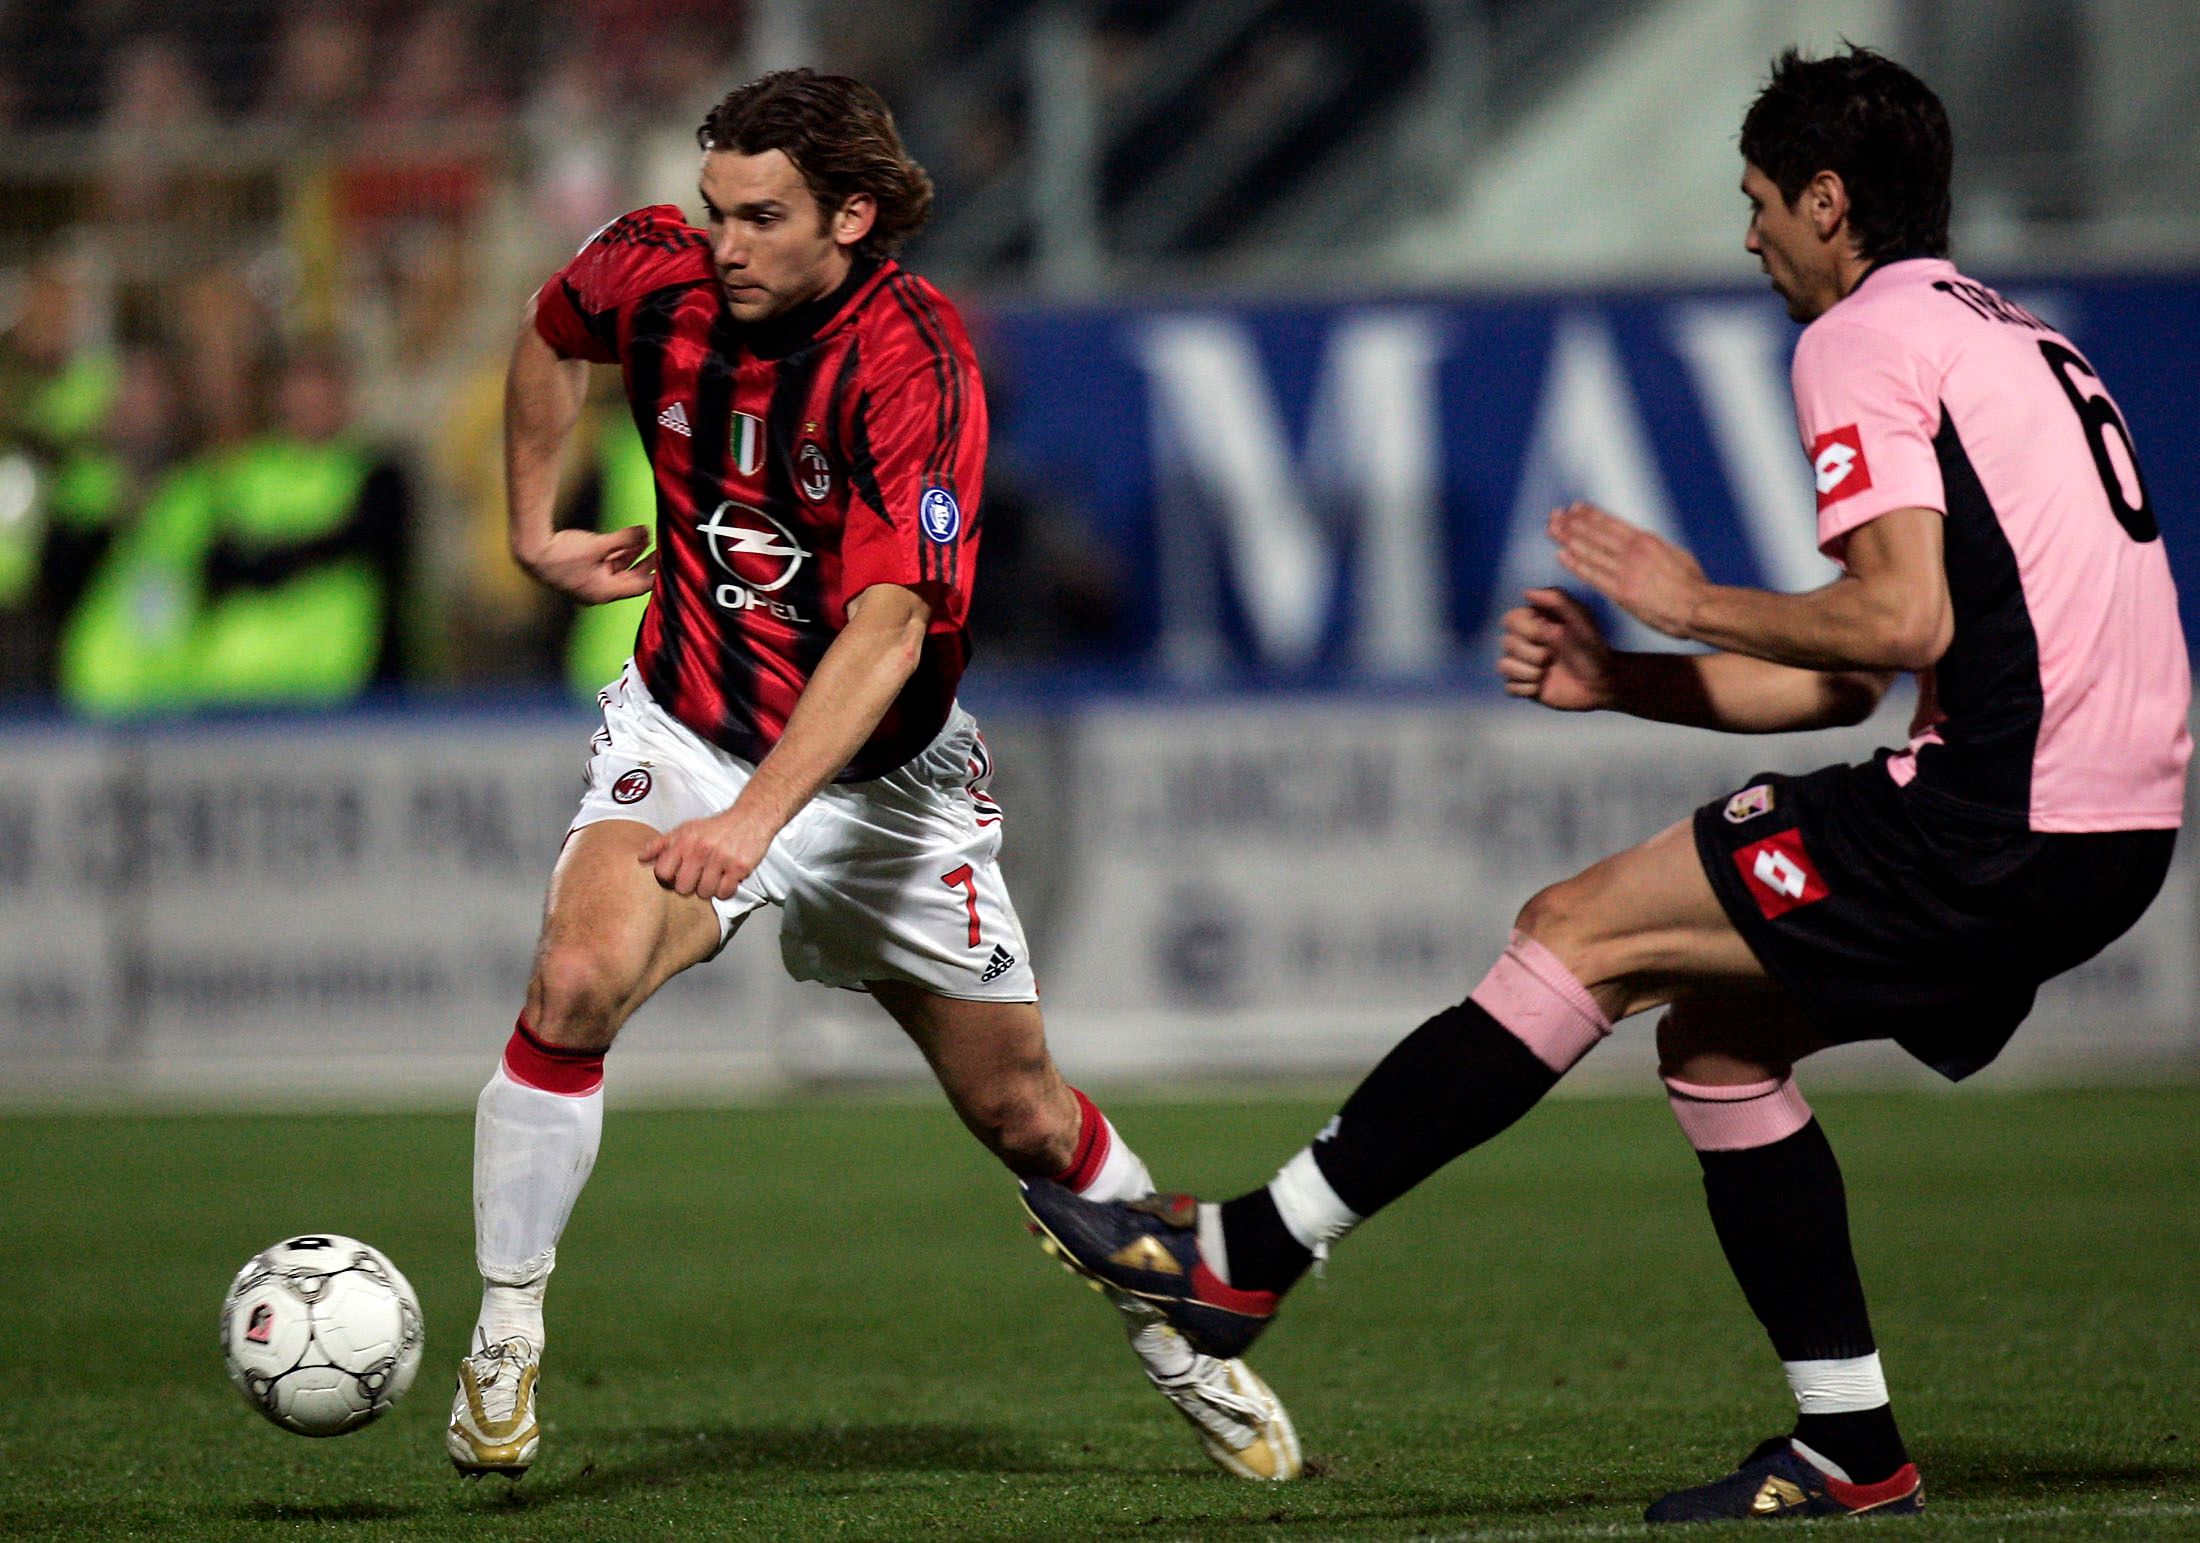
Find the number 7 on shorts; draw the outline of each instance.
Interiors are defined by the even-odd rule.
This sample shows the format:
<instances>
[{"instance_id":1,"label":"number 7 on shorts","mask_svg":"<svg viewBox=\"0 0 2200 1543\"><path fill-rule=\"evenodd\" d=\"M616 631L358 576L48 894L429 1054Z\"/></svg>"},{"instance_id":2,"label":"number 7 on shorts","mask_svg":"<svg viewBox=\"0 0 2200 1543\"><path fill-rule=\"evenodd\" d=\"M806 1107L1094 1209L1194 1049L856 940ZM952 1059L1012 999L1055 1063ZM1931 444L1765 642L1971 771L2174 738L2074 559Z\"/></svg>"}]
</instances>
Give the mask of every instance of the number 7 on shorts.
<instances>
[{"instance_id":1,"label":"number 7 on shorts","mask_svg":"<svg viewBox=\"0 0 2200 1543\"><path fill-rule=\"evenodd\" d=\"M951 888L961 887L964 891L969 925L969 946L975 948L981 946L981 934L976 895L974 869L966 863L943 875L941 883Z\"/></svg>"}]
</instances>

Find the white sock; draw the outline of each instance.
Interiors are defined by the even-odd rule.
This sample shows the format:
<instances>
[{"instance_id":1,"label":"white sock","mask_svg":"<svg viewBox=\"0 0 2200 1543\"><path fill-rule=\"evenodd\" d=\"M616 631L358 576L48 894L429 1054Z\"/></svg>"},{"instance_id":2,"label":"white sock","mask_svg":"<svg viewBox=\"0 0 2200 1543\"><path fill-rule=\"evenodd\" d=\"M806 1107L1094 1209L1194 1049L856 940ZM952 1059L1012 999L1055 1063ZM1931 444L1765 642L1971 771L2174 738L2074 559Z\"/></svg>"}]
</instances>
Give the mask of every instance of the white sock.
<instances>
[{"instance_id":1,"label":"white sock","mask_svg":"<svg viewBox=\"0 0 2200 1543\"><path fill-rule=\"evenodd\" d=\"M472 1349L482 1349L514 1337L524 1338L539 1354L544 1344L543 1300L549 1278L546 1274L527 1284L518 1286L503 1285L485 1280Z\"/></svg>"},{"instance_id":2,"label":"white sock","mask_svg":"<svg viewBox=\"0 0 2200 1543\"><path fill-rule=\"evenodd\" d=\"M1122 1139L1110 1122L1107 1127L1111 1145L1098 1171L1085 1187L1078 1191L1081 1198L1097 1202L1139 1199L1154 1192L1155 1187L1146 1164Z\"/></svg>"},{"instance_id":3,"label":"white sock","mask_svg":"<svg viewBox=\"0 0 2200 1543\"><path fill-rule=\"evenodd\" d=\"M1847 1413L1876 1409L1889 1403L1889 1394L1879 1354L1875 1351L1864 1357L1790 1361L1781 1363L1796 1399L1799 1413L1807 1415Z\"/></svg>"},{"instance_id":4,"label":"white sock","mask_svg":"<svg viewBox=\"0 0 2200 1543\"><path fill-rule=\"evenodd\" d=\"M1330 1246L1364 1220L1341 1200L1322 1173L1311 1148L1305 1148L1286 1163L1268 1187L1279 1216L1294 1238L1319 1260L1326 1259Z\"/></svg>"},{"instance_id":5,"label":"white sock","mask_svg":"<svg viewBox=\"0 0 2200 1543\"><path fill-rule=\"evenodd\" d=\"M593 1166L600 1145L603 1104L601 1085L577 1096L550 1092L515 1081L501 1061L477 1100L474 1171L477 1264L486 1284L477 1330L492 1343L519 1333L539 1350L543 1346L542 1299L559 1238Z\"/></svg>"}]
</instances>

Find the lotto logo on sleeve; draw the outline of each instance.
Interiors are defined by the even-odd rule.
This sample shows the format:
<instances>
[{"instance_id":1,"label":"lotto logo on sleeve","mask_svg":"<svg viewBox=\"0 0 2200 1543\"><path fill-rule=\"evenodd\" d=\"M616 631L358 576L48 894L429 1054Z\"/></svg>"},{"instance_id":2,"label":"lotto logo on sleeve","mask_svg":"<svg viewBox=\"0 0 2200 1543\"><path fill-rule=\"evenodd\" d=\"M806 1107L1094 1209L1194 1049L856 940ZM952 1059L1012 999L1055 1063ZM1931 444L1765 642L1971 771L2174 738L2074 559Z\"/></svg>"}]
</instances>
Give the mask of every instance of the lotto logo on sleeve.
<instances>
[{"instance_id":1,"label":"lotto logo on sleeve","mask_svg":"<svg viewBox=\"0 0 2200 1543\"><path fill-rule=\"evenodd\" d=\"M1800 832L1789 829L1737 850L1733 858L1753 899L1768 920L1827 897L1829 890L1806 852Z\"/></svg>"},{"instance_id":2,"label":"lotto logo on sleeve","mask_svg":"<svg viewBox=\"0 0 2200 1543\"><path fill-rule=\"evenodd\" d=\"M1863 450L1858 426L1852 424L1824 433L1813 443L1811 455L1817 495L1817 507L1821 512L1836 501L1871 488L1872 478Z\"/></svg>"}]
</instances>

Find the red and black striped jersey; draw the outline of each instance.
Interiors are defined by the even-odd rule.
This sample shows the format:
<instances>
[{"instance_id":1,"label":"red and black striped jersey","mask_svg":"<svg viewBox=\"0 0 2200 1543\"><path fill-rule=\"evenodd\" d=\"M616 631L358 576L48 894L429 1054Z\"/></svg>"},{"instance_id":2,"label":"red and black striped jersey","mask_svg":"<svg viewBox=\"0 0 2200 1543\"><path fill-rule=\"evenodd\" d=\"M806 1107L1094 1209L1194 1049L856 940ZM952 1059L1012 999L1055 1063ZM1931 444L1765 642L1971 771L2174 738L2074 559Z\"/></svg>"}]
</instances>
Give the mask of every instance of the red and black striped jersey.
<instances>
[{"instance_id":1,"label":"red and black striped jersey","mask_svg":"<svg viewBox=\"0 0 2200 1543\"><path fill-rule=\"evenodd\" d=\"M671 206L652 206L610 223L536 294L535 327L560 356L619 365L655 478L659 561L654 590L635 645L637 668L659 704L699 735L753 762L771 750L824 652L845 624L847 601L874 584L902 585L922 593L934 608L919 666L874 733L839 776L843 782L885 775L924 748L944 724L969 653L966 626L978 541L988 423L978 368L959 315L934 287L892 262L860 262L837 292L761 324L737 323L725 308L704 237Z\"/></svg>"}]
</instances>

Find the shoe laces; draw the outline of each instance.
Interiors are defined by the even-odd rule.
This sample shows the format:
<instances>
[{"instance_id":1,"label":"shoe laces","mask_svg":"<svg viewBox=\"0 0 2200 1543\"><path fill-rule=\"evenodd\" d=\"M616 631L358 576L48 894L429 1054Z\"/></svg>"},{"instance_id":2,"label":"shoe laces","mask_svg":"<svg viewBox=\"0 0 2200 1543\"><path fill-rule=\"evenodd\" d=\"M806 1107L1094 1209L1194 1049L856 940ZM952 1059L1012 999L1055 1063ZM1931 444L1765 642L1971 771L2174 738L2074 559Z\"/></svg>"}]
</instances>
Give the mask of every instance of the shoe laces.
<instances>
[{"instance_id":1,"label":"shoe laces","mask_svg":"<svg viewBox=\"0 0 2200 1543\"><path fill-rule=\"evenodd\" d=\"M533 1355L533 1348L524 1337L514 1336L492 1344L477 1330L483 1342L467 1359L475 1367L475 1379L478 1386L484 1389L497 1385L508 1366L515 1375L522 1371Z\"/></svg>"},{"instance_id":2,"label":"shoe laces","mask_svg":"<svg viewBox=\"0 0 2200 1543\"><path fill-rule=\"evenodd\" d=\"M1173 1378L1148 1373L1157 1388L1183 1408L1191 1400L1229 1418L1232 1425L1252 1435L1265 1423L1269 1412L1260 1398L1240 1391L1230 1374L1228 1362L1199 1353L1187 1371ZM1201 1423L1213 1425L1209 1419Z\"/></svg>"}]
</instances>

